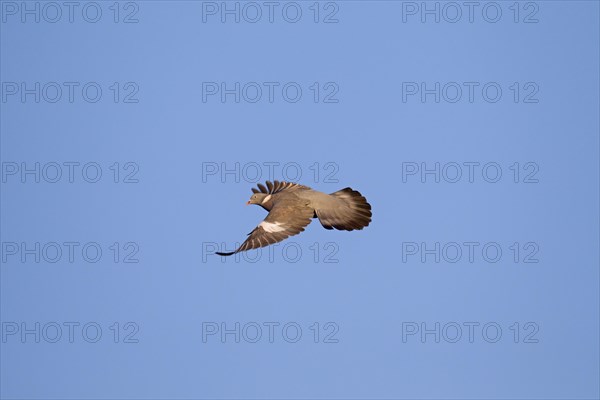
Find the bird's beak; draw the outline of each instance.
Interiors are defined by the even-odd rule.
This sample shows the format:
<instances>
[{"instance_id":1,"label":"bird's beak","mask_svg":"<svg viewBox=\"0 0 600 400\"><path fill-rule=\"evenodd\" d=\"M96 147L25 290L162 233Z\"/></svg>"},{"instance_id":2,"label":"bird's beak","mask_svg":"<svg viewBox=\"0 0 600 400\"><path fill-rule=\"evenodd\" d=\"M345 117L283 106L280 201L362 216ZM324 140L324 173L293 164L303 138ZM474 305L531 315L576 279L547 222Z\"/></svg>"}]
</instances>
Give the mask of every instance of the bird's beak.
<instances>
[{"instance_id":1,"label":"bird's beak","mask_svg":"<svg viewBox=\"0 0 600 400\"><path fill-rule=\"evenodd\" d=\"M251 204L249 200L248 202L247 200L246 205L250 205Z\"/></svg>"}]
</instances>

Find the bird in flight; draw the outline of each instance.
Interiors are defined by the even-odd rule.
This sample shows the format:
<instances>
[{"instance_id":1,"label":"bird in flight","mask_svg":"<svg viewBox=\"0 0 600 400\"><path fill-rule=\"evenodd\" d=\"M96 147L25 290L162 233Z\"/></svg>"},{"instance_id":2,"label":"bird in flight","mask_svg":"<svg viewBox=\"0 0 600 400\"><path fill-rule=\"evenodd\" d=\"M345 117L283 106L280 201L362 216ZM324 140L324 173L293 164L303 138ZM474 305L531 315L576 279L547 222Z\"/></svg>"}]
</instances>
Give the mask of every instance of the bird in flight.
<instances>
[{"instance_id":1,"label":"bird in flight","mask_svg":"<svg viewBox=\"0 0 600 400\"><path fill-rule=\"evenodd\" d=\"M324 229L353 230L359 230L369 225L372 216L371 207L365 198L358 192L348 187L330 194L320 192L300 184L274 180L274 182L267 181L266 186L258 184L258 189L252 188L253 194L247 204L257 204L269 212L265 219L249 234L247 238L238 249L232 252L216 252L222 256L229 256L242 251L264 247L284 240L303 231L306 226L311 222L311 218L318 218Z\"/></svg>"}]
</instances>

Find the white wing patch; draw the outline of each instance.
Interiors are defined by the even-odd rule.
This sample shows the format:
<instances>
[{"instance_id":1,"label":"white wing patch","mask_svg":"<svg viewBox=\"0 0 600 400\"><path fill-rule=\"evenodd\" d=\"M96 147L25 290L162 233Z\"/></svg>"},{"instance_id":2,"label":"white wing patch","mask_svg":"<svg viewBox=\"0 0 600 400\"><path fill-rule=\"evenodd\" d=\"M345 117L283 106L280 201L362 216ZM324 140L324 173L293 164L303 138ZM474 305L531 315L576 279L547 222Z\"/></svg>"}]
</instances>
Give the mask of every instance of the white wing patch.
<instances>
[{"instance_id":1,"label":"white wing patch","mask_svg":"<svg viewBox=\"0 0 600 400\"><path fill-rule=\"evenodd\" d=\"M276 222L277 223L271 223L264 221L259 224L260 228L261 227L267 232L271 233L276 232L284 231L285 227L281 224Z\"/></svg>"}]
</instances>

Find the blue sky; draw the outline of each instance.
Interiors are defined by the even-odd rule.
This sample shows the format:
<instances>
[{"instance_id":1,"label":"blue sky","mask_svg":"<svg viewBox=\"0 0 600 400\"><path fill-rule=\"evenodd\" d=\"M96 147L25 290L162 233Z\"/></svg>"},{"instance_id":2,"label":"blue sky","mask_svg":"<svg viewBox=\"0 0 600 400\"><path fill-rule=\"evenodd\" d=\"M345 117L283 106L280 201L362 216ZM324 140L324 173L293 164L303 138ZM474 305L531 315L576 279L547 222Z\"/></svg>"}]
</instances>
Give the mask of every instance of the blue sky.
<instances>
[{"instance_id":1,"label":"blue sky","mask_svg":"<svg viewBox=\"0 0 600 400\"><path fill-rule=\"evenodd\" d=\"M142 1L78 3L71 8L57 3L3 2L0 32L2 220L0 396L10 398L599 398L599 261L598 256L599 48L598 3L556 1L479 3L471 9L461 3L367 1L247 3ZM244 207L253 186L268 179L291 179L328 193L350 186L366 196L373 208L373 224L358 232L326 231L314 220L304 233L272 248L222 260L214 251L233 249L267 214L258 207Z\"/></svg>"}]
</instances>

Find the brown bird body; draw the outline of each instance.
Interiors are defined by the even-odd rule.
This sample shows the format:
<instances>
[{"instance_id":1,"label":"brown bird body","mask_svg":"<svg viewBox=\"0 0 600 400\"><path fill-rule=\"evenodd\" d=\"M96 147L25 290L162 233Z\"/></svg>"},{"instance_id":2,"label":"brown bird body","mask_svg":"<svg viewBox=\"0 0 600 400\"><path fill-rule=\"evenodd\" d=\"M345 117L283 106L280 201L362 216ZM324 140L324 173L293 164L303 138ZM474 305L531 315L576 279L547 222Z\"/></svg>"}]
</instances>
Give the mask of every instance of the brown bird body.
<instances>
[{"instance_id":1,"label":"brown bird body","mask_svg":"<svg viewBox=\"0 0 600 400\"><path fill-rule=\"evenodd\" d=\"M245 242L236 251L227 253L217 252L218 255L228 256L239 252L262 247L279 242L299 233L310 223L312 218L318 218L324 228L329 229L348 230L359 230L369 225L372 216L370 203L358 192L348 187L330 194L316 191L306 186L289 182L267 181L265 186L258 183L258 189L252 188L253 194L247 204L256 204L270 212L267 216L249 235Z\"/></svg>"}]
</instances>

